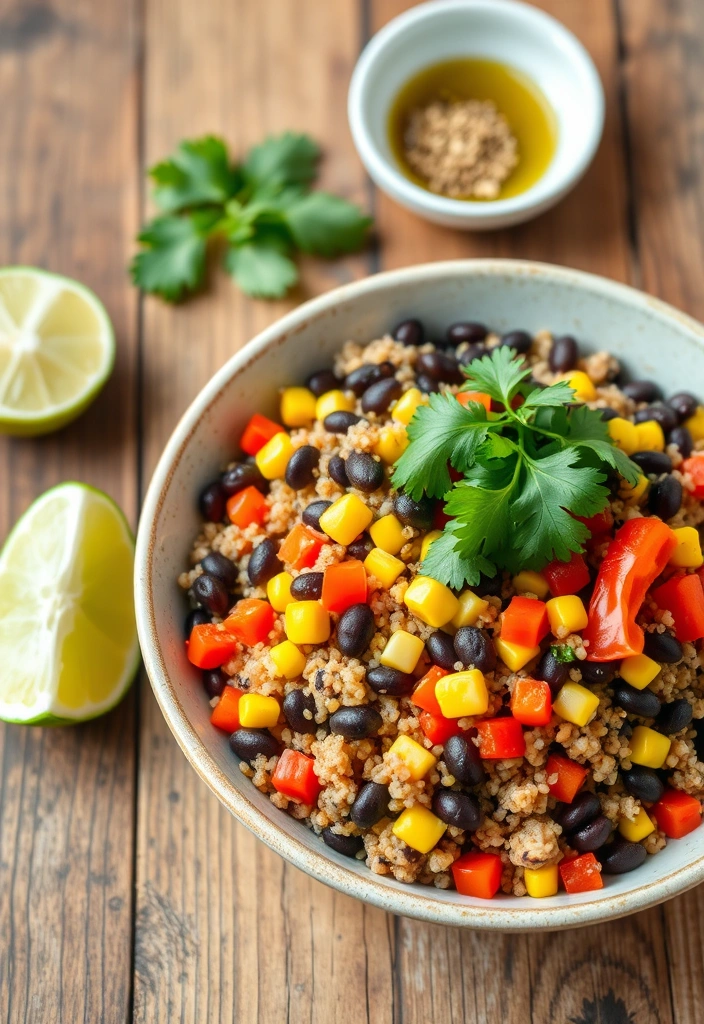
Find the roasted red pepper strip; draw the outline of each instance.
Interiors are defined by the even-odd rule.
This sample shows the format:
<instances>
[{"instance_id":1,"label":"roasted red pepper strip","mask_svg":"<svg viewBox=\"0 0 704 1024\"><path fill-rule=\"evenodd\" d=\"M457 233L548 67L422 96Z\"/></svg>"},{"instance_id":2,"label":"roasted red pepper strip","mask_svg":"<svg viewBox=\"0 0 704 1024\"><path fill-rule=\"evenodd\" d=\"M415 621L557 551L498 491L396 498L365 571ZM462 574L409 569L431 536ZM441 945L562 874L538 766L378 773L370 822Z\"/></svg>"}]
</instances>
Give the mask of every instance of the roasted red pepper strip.
<instances>
[{"instance_id":1,"label":"roasted red pepper strip","mask_svg":"<svg viewBox=\"0 0 704 1024\"><path fill-rule=\"evenodd\" d=\"M619 529L609 547L599 569L589 609L589 622L583 633L584 640L589 641L588 660L598 662L618 660L642 653L644 645L644 632L636 623L636 618L651 584L663 570L676 544L676 540L670 528L658 519L642 517L629 520Z\"/></svg>"}]
</instances>

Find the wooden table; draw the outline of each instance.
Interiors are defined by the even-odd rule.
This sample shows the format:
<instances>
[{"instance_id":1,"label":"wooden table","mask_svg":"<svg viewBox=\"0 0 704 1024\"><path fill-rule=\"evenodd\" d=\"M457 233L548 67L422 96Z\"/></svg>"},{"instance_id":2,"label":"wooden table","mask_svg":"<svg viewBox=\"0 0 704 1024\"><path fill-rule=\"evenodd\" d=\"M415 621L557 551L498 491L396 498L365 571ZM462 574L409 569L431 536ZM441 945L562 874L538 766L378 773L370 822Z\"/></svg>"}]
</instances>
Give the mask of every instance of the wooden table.
<instances>
[{"instance_id":1,"label":"wooden table","mask_svg":"<svg viewBox=\"0 0 704 1024\"><path fill-rule=\"evenodd\" d=\"M77 478L107 489L135 522L146 483L165 440L190 399L232 352L296 301L380 269L459 256L514 256L552 261L632 282L704 319L704 74L704 4L693 0L541 0L582 39L600 68L609 112L601 151L583 183L555 210L521 229L479 236L430 227L372 189L352 147L344 110L350 72L367 37L408 4L393 0L0 0L0 263L37 264L81 278L105 300L116 327L120 352L112 381L92 408L73 427L41 441L4 441L0 446L2 535L37 494L56 481ZM693 1024L704 1019L704 889L610 926L554 935L504 937L433 927L386 915L314 883L264 848L228 815L191 770L166 727L144 679L115 712L85 727L51 730L8 727L0 732L0 1020L15 1022L249 1022L473 1022L483 1024ZM302 287L289 303L263 304L244 299L221 274L208 294L178 309L140 298L125 274L135 235L149 207L142 172L184 136L221 132L239 152L264 134L291 128L307 130L326 145L322 183L373 210L379 239L369 252L335 264L307 263Z\"/></svg>"}]
</instances>

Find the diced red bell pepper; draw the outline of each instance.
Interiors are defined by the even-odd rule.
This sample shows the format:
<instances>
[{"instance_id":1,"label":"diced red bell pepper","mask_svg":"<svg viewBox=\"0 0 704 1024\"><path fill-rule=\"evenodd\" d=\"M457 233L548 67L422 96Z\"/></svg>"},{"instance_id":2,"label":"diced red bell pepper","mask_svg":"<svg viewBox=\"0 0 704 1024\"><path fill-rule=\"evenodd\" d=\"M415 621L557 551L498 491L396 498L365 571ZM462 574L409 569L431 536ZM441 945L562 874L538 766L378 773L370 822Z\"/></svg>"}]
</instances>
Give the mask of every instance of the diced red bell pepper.
<instances>
[{"instance_id":1,"label":"diced red bell pepper","mask_svg":"<svg viewBox=\"0 0 704 1024\"><path fill-rule=\"evenodd\" d=\"M580 856L561 862L559 866L559 871L565 891L569 894L574 894L603 888L603 880L601 876L601 866L593 853L589 852Z\"/></svg>"},{"instance_id":2,"label":"diced red bell pepper","mask_svg":"<svg viewBox=\"0 0 704 1024\"><path fill-rule=\"evenodd\" d=\"M315 759L306 755L301 752L286 748L281 753L271 780L274 787L277 791L290 798L298 800L305 804L315 805L323 787L314 771Z\"/></svg>"},{"instance_id":3,"label":"diced red bell pepper","mask_svg":"<svg viewBox=\"0 0 704 1024\"><path fill-rule=\"evenodd\" d=\"M477 391L461 391L456 396L461 405L466 406L471 402L477 403L483 405L487 413L491 410L491 396L485 393Z\"/></svg>"},{"instance_id":4,"label":"diced red bell pepper","mask_svg":"<svg viewBox=\"0 0 704 1024\"><path fill-rule=\"evenodd\" d=\"M255 522L261 525L265 520L269 509L265 498L255 486L249 486L231 496L228 500L226 505L228 517L233 524L243 529Z\"/></svg>"},{"instance_id":5,"label":"diced red bell pepper","mask_svg":"<svg viewBox=\"0 0 704 1024\"><path fill-rule=\"evenodd\" d=\"M502 862L500 856L490 853L477 851L473 851L463 855L451 865L455 886L458 892L463 895L487 899L491 899L500 888L502 872Z\"/></svg>"},{"instance_id":6,"label":"diced red bell pepper","mask_svg":"<svg viewBox=\"0 0 704 1024\"><path fill-rule=\"evenodd\" d=\"M435 716L442 716L442 712L438 701L435 695L435 687L438 681L449 673L438 666L432 666L428 671L421 679L415 689L410 699L413 704Z\"/></svg>"},{"instance_id":7,"label":"diced red bell pepper","mask_svg":"<svg viewBox=\"0 0 704 1024\"><path fill-rule=\"evenodd\" d=\"M192 630L189 638L186 642L188 660L197 667L203 669L213 669L219 667L228 661L237 653L238 647L237 638L230 632L215 624L206 623L195 626Z\"/></svg>"},{"instance_id":8,"label":"diced red bell pepper","mask_svg":"<svg viewBox=\"0 0 704 1024\"><path fill-rule=\"evenodd\" d=\"M704 454L696 454L685 460L683 462L680 468L683 473L688 474L694 484L693 496L698 499L704 498Z\"/></svg>"},{"instance_id":9,"label":"diced red bell pepper","mask_svg":"<svg viewBox=\"0 0 704 1024\"><path fill-rule=\"evenodd\" d=\"M275 614L273 608L268 602L254 598L249 598L238 601L230 615L224 621L225 629L245 645L252 646L266 641L275 621Z\"/></svg>"},{"instance_id":10,"label":"diced red bell pepper","mask_svg":"<svg viewBox=\"0 0 704 1024\"><path fill-rule=\"evenodd\" d=\"M279 559L285 564L299 570L312 567L315 563L322 547L327 539L324 535L318 533L304 524L298 523L290 532L282 543L278 553Z\"/></svg>"},{"instance_id":11,"label":"diced red bell pepper","mask_svg":"<svg viewBox=\"0 0 704 1024\"><path fill-rule=\"evenodd\" d=\"M546 775L549 780L552 775L557 775L556 781L548 784L551 794L558 800L565 803L571 803L584 783L587 775L587 769L568 758L555 754L551 754L546 764Z\"/></svg>"},{"instance_id":12,"label":"diced red bell pepper","mask_svg":"<svg viewBox=\"0 0 704 1024\"><path fill-rule=\"evenodd\" d=\"M509 716L484 720L476 723L479 740L479 752L482 759L508 759L524 757L525 751L525 741L521 724L515 718Z\"/></svg>"},{"instance_id":13,"label":"diced red bell pepper","mask_svg":"<svg viewBox=\"0 0 704 1024\"><path fill-rule=\"evenodd\" d=\"M283 428L266 417L256 412L251 418L242 435L240 442L241 449L247 454L253 456L276 434L282 432Z\"/></svg>"},{"instance_id":14,"label":"diced red bell pepper","mask_svg":"<svg viewBox=\"0 0 704 1024\"><path fill-rule=\"evenodd\" d=\"M367 574L363 563L359 560L350 560L325 567L324 573L321 600L324 608L330 612L341 613L352 605L367 603Z\"/></svg>"},{"instance_id":15,"label":"diced red bell pepper","mask_svg":"<svg viewBox=\"0 0 704 1024\"><path fill-rule=\"evenodd\" d=\"M693 831L702 823L702 808L699 800L694 797L679 790L671 789L666 789L660 799L651 807L649 812L656 822L658 826L668 838L679 839Z\"/></svg>"},{"instance_id":16,"label":"diced red bell pepper","mask_svg":"<svg viewBox=\"0 0 704 1024\"><path fill-rule=\"evenodd\" d=\"M457 735L462 731L456 719L448 719L441 715L436 715L427 711L421 711L419 717L420 726L424 734L434 745L439 744L443 744L452 736Z\"/></svg>"},{"instance_id":17,"label":"diced red bell pepper","mask_svg":"<svg viewBox=\"0 0 704 1024\"><path fill-rule=\"evenodd\" d=\"M614 524L614 518L610 508L607 508L591 517L587 518L576 516L575 518L586 526L589 531L591 536L595 538L600 538L604 535L611 532Z\"/></svg>"},{"instance_id":18,"label":"diced red bell pepper","mask_svg":"<svg viewBox=\"0 0 704 1024\"><path fill-rule=\"evenodd\" d=\"M651 584L664 569L677 542L672 530L659 519L647 517L630 519L619 529L610 544L599 569L588 613L588 625L582 633L584 641L588 641L588 660L598 662L619 660L642 653L644 645L644 632L635 621Z\"/></svg>"},{"instance_id":19,"label":"diced red bell pepper","mask_svg":"<svg viewBox=\"0 0 704 1024\"><path fill-rule=\"evenodd\" d=\"M445 526L454 518L445 513L443 501L441 500L436 502L433 515L433 529L438 530L444 530Z\"/></svg>"},{"instance_id":20,"label":"diced red bell pepper","mask_svg":"<svg viewBox=\"0 0 704 1024\"><path fill-rule=\"evenodd\" d=\"M240 727L238 706L244 691L227 684L224 689L218 703L213 709L210 720L213 725L232 734Z\"/></svg>"},{"instance_id":21,"label":"diced red bell pepper","mask_svg":"<svg viewBox=\"0 0 704 1024\"><path fill-rule=\"evenodd\" d=\"M520 596L514 596L503 614L501 622L501 640L530 648L537 647L550 630L546 604L542 601Z\"/></svg>"},{"instance_id":22,"label":"diced red bell pepper","mask_svg":"<svg viewBox=\"0 0 704 1024\"><path fill-rule=\"evenodd\" d=\"M569 562L555 560L549 564L541 571L548 583L551 594L556 597L576 594L591 582L588 568L582 555L574 552Z\"/></svg>"},{"instance_id":23,"label":"diced red bell pepper","mask_svg":"<svg viewBox=\"0 0 704 1024\"><path fill-rule=\"evenodd\" d=\"M671 611L674 620L675 634L679 642L691 642L704 637L704 591L701 578L697 573L675 576L651 592L651 596L660 609Z\"/></svg>"},{"instance_id":24,"label":"diced red bell pepper","mask_svg":"<svg viewBox=\"0 0 704 1024\"><path fill-rule=\"evenodd\" d=\"M528 677L516 678L510 704L511 711L514 718L523 725L534 726L548 725L552 715L552 706L550 686L545 682Z\"/></svg>"}]
</instances>

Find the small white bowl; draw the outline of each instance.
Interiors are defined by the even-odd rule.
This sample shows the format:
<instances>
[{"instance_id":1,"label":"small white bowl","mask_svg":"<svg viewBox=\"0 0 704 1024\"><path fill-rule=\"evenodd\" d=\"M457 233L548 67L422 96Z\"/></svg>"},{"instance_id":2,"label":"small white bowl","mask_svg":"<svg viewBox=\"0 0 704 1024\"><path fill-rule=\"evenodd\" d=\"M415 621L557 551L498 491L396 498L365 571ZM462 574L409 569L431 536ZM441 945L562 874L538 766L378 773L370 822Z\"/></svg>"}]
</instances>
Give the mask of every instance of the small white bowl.
<instances>
[{"instance_id":1,"label":"small white bowl","mask_svg":"<svg viewBox=\"0 0 704 1024\"><path fill-rule=\"evenodd\" d=\"M586 49L560 22L539 10L515 0L433 0L397 16L372 38L360 57L353 74L348 97L348 115L354 142L364 165L377 186L402 205L426 219L447 226L468 230L496 229L523 222L549 209L573 188L592 161L601 137L604 117L604 95L597 71ZM542 177L529 190L509 198L482 202L458 200L434 194L413 183L400 169L388 140L388 118L392 103L405 83L426 67L461 57L492 59L521 71L541 89L556 116L558 137L555 155Z\"/></svg>"}]
</instances>

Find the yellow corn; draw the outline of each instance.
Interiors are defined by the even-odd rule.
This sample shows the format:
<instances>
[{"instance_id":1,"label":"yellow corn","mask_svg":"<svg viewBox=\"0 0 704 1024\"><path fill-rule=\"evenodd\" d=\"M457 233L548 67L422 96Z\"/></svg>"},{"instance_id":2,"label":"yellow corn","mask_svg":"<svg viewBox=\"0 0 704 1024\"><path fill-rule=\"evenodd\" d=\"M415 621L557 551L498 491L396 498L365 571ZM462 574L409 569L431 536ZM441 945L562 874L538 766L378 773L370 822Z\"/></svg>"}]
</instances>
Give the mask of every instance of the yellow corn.
<instances>
[{"instance_id":1,"label":"yellow corn","mask_svg":"<svg viewBox=\"0 0 704 1024\"><path fill-rule=\"evenodd\" d=\"M396 836L413 849L423 854L429 853L437 844L448 826L429 810L418 803L412 807L405 809L397 819L392 827L392 831Z\"/></svg>"},{"instance_id":2,"label":"yellow corn","mask_svg":"<svg viewBox=\"0 0 704 1024\"><path fill-rule=\"evenodd\" d=\"M398 424L384 427L380 431L379 438L374 447L374 451L387 465L391 465L399 459L408 446L409 440L405 427Z\"/></svg>"},{"instance_id":3,"label":"yellow corn","mask_svg":"<svg viewBox=\"0 0 704 1024\"><path fill-rule=\"evenodd\" d=\"M294 451L293 445L288 434L283 431L274 435L258 452L255 457L256 464L263 477L268 480L280 479L284 477L287 465Z\"/></svg>"},{"instance_id":4,"label":"yellow corn","mask_svg":"<svg viewBox=\"0 0 704 1024\"><path fill-rule=\"evenodd\" d=\"M540 653L540 646L528 647L514 643L507 642L499 637L494 642L498 656L511 671L517 672Z\"/></svg>"},{"instance_id":5,"label":"yellow corn","mask_svg":"<svg viewBox=\"0 0 704 1024\"><path fill-rule=\"evenodd\" d=\"M632 454L639 450L638 443L638 436L635 424L624 418L620 417L616 417L608 420L607 425L608 432L614 443L628 455Z\"/></svg>"},{"instance_id":6,"label":"yellow corn","mask_svg":"<svg viewBox=\"0 0 704 1024\"><path fill-rule=\"evenodd\" d=\"M574 594L550 599L546 605L549 622L553 635L558 636L558 631L567 629L570 633L580 631L587 626L588 619L587 612L581 599Z\"/></svg>"},{"instance_id":7,"label":"yellow corn","mask_svg":"<svg viewBox=\"0 0 704 1024\"><path fill-rule=\"evenodd\" d=\"M642 451L651 450L663 452L665 449L665 439L662 427L656 420L648 420L634 425L635 427L639 446L637 450Z\"/></svg>"},{"instance_id":8,"label":"yellow corn","mask_svg":"<svg viewBox=\"0 0 704 1024\"><path fill-rule=\"evenodd\" d=\"M479 597L473 591L468 590L461 592L458 598L458 610L451 621L451 625L458 629L463 626L474 625L480 616L487 611L489 605L487 601Z\"/></svg>"},{"instance_id":9,"label":"yellow corn","mask_svg":"<svg viewBox=\"0 0 704 1024\"><path fill-rule=\"evenodd\" d=\"M631 749L630 759L633 763L656 769L662 768L670 750L671 740L662 734L646 726L639 725L634 728L629 744Z\"/></svg>"},{"instance_id":10,"label":"yellow corn","mask_svg":"<svg viewBox=\"0 0 704 1024\"><path fill-rule=\"evenodd\" d=\"M524 877L527 893L531 898L543 898L556 895L558 890L558 867L556 863L538 868L524 868Z\"/></svg>"},{"instance_id":11,"label":"yellow corn","mask_svg":"<svg viewBox=\"0 0 704 1024\"><path fill-rule=\"evenodd\" d=\"M356 495L349 493L337 499L319 518L321 530L336 542L347 546L368 527L373 518L373 511Z\"/></svg>"},{"instance_id":12,"label":"yellow corn","mask_svg":"<svg viewBox=\"0 0 704 1024\"><path fill-rule=\"evenodd\" d=\"M309 601L292 602L285 608L285 631L288 638L293 644L318 644L325 643L329 638L331 630L329 614L318 601Z\"/></svg>"},{"instance_id":13,"label":"yellow corn","mask_svg":"<svg viewBox=\"0 0 704 1024\"><path fill-rule=\"evenodd\" d=\"M567 381L574 390L576 401L587 402L593 401L598 397L593 383L587 374L582 371L577 370L575 371L569 371L561 375L559 379Z\"/></svg>"},{"instance_id":14,"label":"yellow corn","mask_svg":"<svg viewBox=\"0 0 704 1024\"><path fill-rule=\"evenodd\" d=\"M389 753L400 759L409 771L411 781L419 781L435 766L437 759L429 751L407 735L400 734L389 749Z\"/></svg>"},{"instance_id":15,"label":"yellow corn","mask_svg":"<svg viewBox=\"0 0 704 1024\"><path fill-rule=\"evenodd\" d=\"M283 390L281 396L280 413L282 421L287 427L304 427L316 418L316 409L317 401L315 395L306 387L291 387Z\"/></svg>"},{"instance_id":16,"label":"yellow corn","mask_svg":"<svg viewBox=\"0 0 704 1024\"><path fill-rule=\"evenodd\" d=\"M683 568L699 568L704 562L698 531L693 527L680 527L672 531L677 541L677 546L672 553L669 560L669 564Z\"/></svg>"},{"instance_id":17,"label":"yellow corn","mask_svg":"<svg viewBox=\"0 0 704 1024\"><path fill-rule=\"evenodd\" d=\"M240 699L238 707L240 726L244 728L264 729L275 726L279 718L280 708L278 701L274 697L257 694L244 694Z\"/></svg>"},{"instance_id":18,"label":"yellow corn","mask_svg":"<svg viewBox=\"0 0 704 1024\"><path fill-rule=\"evenodd\" d=\"M420 390L416 388L409 388L396 403L392 410L393 418L406 425L410 422L417 408L422 405L429 405L428 397L422 394Z\"/></svg>"},{"instance_id":19,"label":"yellow corn","mask_svg":"<svg viewBox=\"0 0 704 1024\"><path fill-rule=\"evenodd\" d=\"M306 659L302 652L289 640L286 640L270 649L270 654L279 674L287 679L291 679L296 678L302 674L306 664Z\"/></svg>"},{"instance_id":20,"label":"yellow corn","mask_svg":"<svg viewBox=\"0 0 704 1024\"><path fill-rule=\"evenodd\" d=\"M641 654L622 659L619 674L624 680L637 689L641 690L654 680L660 670L660 665L645 654Z\"/></svg>"},{"instance_id":21,"label":"yellow corn","mask_svg":"<svg viewBox=\"0 0 704 1024\"><path fill-rule=\"evenodd\" d=\"M439 628L449 622L457 613L459 609L459 602L450 589L437 581L429 577L417 576L409 586L404 597L404 602L410 611L427 624L435 628Z\"/></svg>"},{"instance_id":22,"label":"yellow corn","mask_svg":"<svg viewBox=\"0 0 704 1024\"><path fill-rule=\"evenodd\" d=\"M517 594L533 593L540 599L544 599L549 592L549 585L543 576L539 573L527 570L518 573L512 580L513 586Z\"/></svg>"},{"instance_id":23,"label":"yellow corn","mask_svg":"<svg viewBox=\"0 0 704 1024\"><path fill-rule=\"evenodd\" d=\"M412 673L416 666L425 646L423 641L417 636L402 630L395 631L388 641L380 658L380 663L385 666L397 669L404 673Z\"/></svg>"},{"instance_id":24,"label":"yellow corn","mask_svg":"<svg viewBox=\"0 0 704 1024\"><path fill-rule=\"evenodd\" d=\"M653 832L655 828L655 824L650 818L645 809L641 807L634 821L622 815L619 821L618 828L619 833L627 840L631 842L639 842Z\"/></svg>"},{"instance_id":25,"label":"yellow corn","mask_svg":"<svg viewBox=\"0 0 704 1024\"><path fill-rule=\"evenodd\" d=\"M689 431L692 437L695 442L704 439L704 406L698 406L695 413L685 421L684 425Z\"/></svg>"},{"instance_id":26,"label":"yellow corn","mask_svg":"<svg viewBox=\"0 0 704 1024\"><path fill-rule=\"evenodd\" d=\"M368 574L375 577L386 589L390 588L401 573L405 570L406 566L400 559L377 547L368 554L364 561L364 565Z\"/></svg>"},{"instance_id":27,"label":"yellow corn","mask_svg":"<svg viewBox=\"0 0 704 1024\"><path fill-rule=\"evenodd\" d=\"M623 500L633 502L637 501L642 497L649 486L649 482L646 476L641 473L635 485L631 486L622 479L620 483L619 491L619 495Z\"/></svg>"},{"instance_id":28,"label":"yellow corn","mask_svg":"<svg viewBox=\"0 0 704 1024\"><path fill-rule=\"evenodd\" d=\"M281 572L270 579L267 584L267 599L276 612L281 612L285 611L286 607L295 600L291 595L290 589L294 578L287 572Z\"/></svg>"},{"instance_id":29,"label":"yellow corn","mask_svg":"<svg viewBox=\"0 0 704 1024\"><path fill-rule=\"evenodd\" d=\"M578 726L585 726L596 712L599 702L598 696L584 686L574 682L567 682L562 686L553 705L553 710L562 718Z\"/></svg>"},{"instance_id":30,"label":"yellow corn","mask_svg":"<svg viewBox=\"0 0 704 1024\"><path fill-rule=\"evenodd\" d=\"M353 411L355 406L355 397L340 390L333 390L323 394L317 399L315 413L315 418L320 421L324 419L333 412L340 411Z\"/></svg>"},{"instance_id":31,"label":"yellow corn","mask_svg":"<svg viewBox=\"0 0 704 1024\"><path fill-rule=\"evenodd\" d=\"M421 543L420 556L421 561L426 558L431 544L442 535L442 531L438 530L433 530L425 535Z\"/></svg>"},{"instance_id":32,"label":"yellow corn","mask_svg":"<svg viewBox=\"0 0 704 1024\"><path fill-rule=\"evenodd\" d=\"M435 689L435 694L444 717L449 718L458 718L485 714L488 710L489 696L483 673L477 669L449 674L438 680Z\"/></svg>"},{"instance_id":33,"label":"yellow corn","mask_svg":"<svg viewBox=\"0 0 704 1024\"><path fill-rule=\"evenodd\" d=\"M370 527L369 532L375 545L391 555L397 555L406 541L403 532L403 526L393 514L389 514L379 519Z\"/></svg>"}]
</instances>

